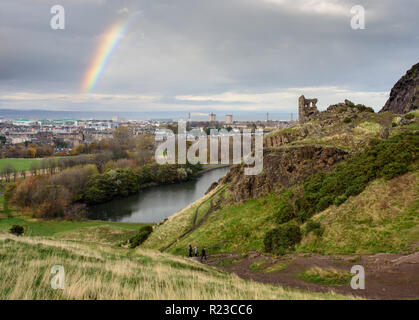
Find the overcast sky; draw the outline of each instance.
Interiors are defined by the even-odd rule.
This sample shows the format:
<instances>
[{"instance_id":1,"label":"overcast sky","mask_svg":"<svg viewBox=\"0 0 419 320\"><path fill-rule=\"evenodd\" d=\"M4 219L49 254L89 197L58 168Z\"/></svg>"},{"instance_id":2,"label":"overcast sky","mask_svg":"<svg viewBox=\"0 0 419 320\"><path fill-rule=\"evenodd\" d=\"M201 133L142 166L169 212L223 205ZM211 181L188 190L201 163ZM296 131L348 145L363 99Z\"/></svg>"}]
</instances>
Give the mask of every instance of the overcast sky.
<instances>
[{"instance_id":1,"label":"overcast sky","mask_svg":"<svg viewBox=\"0 0 419 320\"><path fill-rule=\"evenodd\" d=\"M393 85L411 66L419 61L419 1L414 0L152 0L1 0L0 11L0 109L28 109L110 111L183 111L201 112L230 110L266 112L296 111L298 95L319 98L318 106L323 107L348 99L369 105L378 110L383 106ZM106 32L116 23L125 21L131 17L130 24L93 91L88 93L82 91L82 82L92 65L95 54ZM66 30L53 30L50 26L50 7L59 3L65 8ZM366 10L366 30L351 29L351 7L362 4Z\"/></svg>"}]
</instances>

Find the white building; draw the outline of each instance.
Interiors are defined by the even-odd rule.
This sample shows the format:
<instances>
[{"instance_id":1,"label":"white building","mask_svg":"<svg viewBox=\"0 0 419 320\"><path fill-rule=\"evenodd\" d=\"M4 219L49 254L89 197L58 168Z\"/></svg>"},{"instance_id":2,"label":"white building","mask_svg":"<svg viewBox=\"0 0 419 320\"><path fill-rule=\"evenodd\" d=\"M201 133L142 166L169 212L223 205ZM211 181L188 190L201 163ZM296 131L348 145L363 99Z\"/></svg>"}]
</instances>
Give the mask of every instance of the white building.
<instances>
[{"instance_id":1,"label":"white building","mask_svg":"<svg viewBox=\"0 0 419 320\"><path fill-rule=\"evenodd\" d=\"M226 115L225 124L232 124L233 122L233 115Z\"/></svg>"},{"instance_id":2,"label":"white building","mask_svg":"<svg viewBox=\"0 0 419 320\"><path fill-rule=\"evenodd\" d=\"M211 122L215 122L216 120L216 114L212 113L210 113L209 116L209 121Z\"/></svg>"}]
</instances>

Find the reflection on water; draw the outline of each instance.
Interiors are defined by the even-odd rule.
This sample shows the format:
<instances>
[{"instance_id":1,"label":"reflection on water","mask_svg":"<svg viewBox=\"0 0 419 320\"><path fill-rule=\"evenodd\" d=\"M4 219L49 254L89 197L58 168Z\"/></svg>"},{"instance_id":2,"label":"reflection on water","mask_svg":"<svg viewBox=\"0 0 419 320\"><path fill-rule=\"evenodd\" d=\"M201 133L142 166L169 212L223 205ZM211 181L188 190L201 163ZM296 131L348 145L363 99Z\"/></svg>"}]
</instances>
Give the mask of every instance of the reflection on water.
<instances>
[{"instance_id":1,"label":"reflection on water","mask_svg":"<svg viewBox=\"0 0 419 320\"><path fill-rule=\"evenodd\" d=\"M146 189L140 191L140 194L124 198L114 200L110 202L88 208L88 216L89 219L125 222L143 222L147 223L154 222L159 222L170 216L203 196L208 188L213 182L217 181L227 173L229 169L228 167L215 169L203 174L195 180L183 183L153 187Z\"/></svg>"}]
</instances>

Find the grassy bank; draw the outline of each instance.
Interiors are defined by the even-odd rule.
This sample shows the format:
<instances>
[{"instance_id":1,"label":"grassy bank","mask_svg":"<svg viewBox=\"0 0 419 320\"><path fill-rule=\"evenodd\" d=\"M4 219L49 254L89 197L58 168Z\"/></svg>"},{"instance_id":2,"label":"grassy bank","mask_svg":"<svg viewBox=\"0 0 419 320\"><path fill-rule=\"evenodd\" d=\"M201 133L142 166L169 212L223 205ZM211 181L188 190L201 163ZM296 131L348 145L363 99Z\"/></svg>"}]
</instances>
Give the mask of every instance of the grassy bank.
<instances>
[{"instance_id":1,"label":"grassy bank","mask_svg":"<svg viewBox=\"0 0 419 320\"><path fill-rule=\"evenodd\" d=\"M132 250L88 243L79 243L34 237L17 237L0 232L0 299L216 299L339 299L344 297L330 293L324 294L285 289L241 279L236 276L219 271L188 259L141 249ZM51 269L52 265L62 265L65 270L65 290L51 290L50 283L52 278Z\"/></svg>"},{"instance_id":2,"label":"grassy bank","mask_svg":"<svg viewBox=\"0 0 419 320\"><path fill-rule=\"evenodd\" d=\"M25 236L33 236L50 237L64 239L83 241L90 241L100 243L118 244L134 235L144 224L140 223L127 223L93 220L89 220L73 221L57 219L49 220L35 219L26 214L14 210L4 206L3 194L0 194L0 232L8 232L13 225L20 225L24 227L25 231Z\"/></svg>"},{"instance_id":3,"label":"grassy bank","mask_svg":"<svg viewBox=\"0 0 419 320\"><path fill-rule=\"evenodd\" d=\"M339 207L332 206L313 217L313 221L320 222L325 231L322 236L318 236L311 232L304 236L301 244L296 246L297 252L311 252L327 254L340 254L394 252L394 253L415 250L414 244L419 242L419 205L417 196L419 192L419 171L414 171L387 181L383 179L378 179L371 182L361 194L352 197ZM245 254L253 250L264 252L264 246L263 240L266 230L272 229L275 224L274 215L278 208L279 195L272 194L259 199L252 199L240 204L225 206L211 213L205 222L198 228L174 243L167 251L174 254L185 255L189 244L196 245L200 247L206 246L209 253L221 253L234 252ZM188 208L184 209L161 226L158 226L150 237L142 246L159 250L163 248L165 244L175 241L190 225L197 208L197 204L201 204L198 213L202 216L201 210L208 210L210 201L207 196Z\"/></svg>"},{"instance_id":4,"label":"grassy bank","mask_svg":"<svg viewBox=\"0 0 419 320\"><path fill-rule=\"evenodd\" d=\"M180 235L190 228L196 211L198 219L207 213L210 207L211 195L214 202L216 198L221 196L223 191L219 188L182 211L181 211L167 221L162 225L157 227L150 237L143 245L144 247L159 250L165 247L166 244L177 241L167 250L167 252L183 255L186 251L189 244L196 245L201 248L205 245L210 253L237 252L246 253L253 249L262 251L263 247L263 239L265 231L273 227L274 223L272 216L275 210L278 197L273 194L257 200L250 200L244 203L223 207L211 213L201 226L186 236L176 241Z\"/></svg>"},{"instance_id":5,"label":"grassy bank","mask_svg":"<svg viewBox=\"0 0 419 320\"><path fill-rule=\"evenodd\" d=\"M354 254L387 252L392 253L417 251L419 247L419 170L395 178L389 181L378 179L369 184L365 190L357 196L351 198L338 207L333 206L314 216L313 220L320 223L324 228L324 234L320 237L311 232L306 235L297 247L297 252L313 252L325 254Z\"/></svg>"}]
</instances>

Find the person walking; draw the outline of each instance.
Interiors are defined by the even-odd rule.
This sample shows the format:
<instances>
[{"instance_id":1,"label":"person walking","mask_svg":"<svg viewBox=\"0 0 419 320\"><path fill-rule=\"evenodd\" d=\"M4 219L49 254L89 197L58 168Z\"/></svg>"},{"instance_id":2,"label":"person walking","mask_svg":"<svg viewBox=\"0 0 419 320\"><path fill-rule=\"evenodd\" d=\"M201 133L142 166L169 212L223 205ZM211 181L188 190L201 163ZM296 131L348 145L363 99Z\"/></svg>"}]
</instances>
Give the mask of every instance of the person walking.
<instances>
[{"instance_id":1,"label":"person walking","mask_svg":"<svg viewBox=\"0 0 419 320\"><path fill-rule=\"evenodd\" d=\"M195 257L198 257L198 249L196 245L195 244L194 249Z\"/></svg>"},{"instance_id":2,"label":"person walking","mask_svg":"<svg viewBox=\"0 0 419 320\"><path fill-rule=\"evenodd\" d=\"M206 262L207 261L206 250L205 246L202 250L201 255L201 263L205 257Z\"/></svg>"},{"instance_id":3,"label":"person walking","mask_svg":"<svg viewBox=\"0 0 419 320\"><path fill-rule=\"evenodd\" d=\"M192 257L192 252L193 250L191 244L189 246L189 257Z\"/></svg>"}]
</instances>

